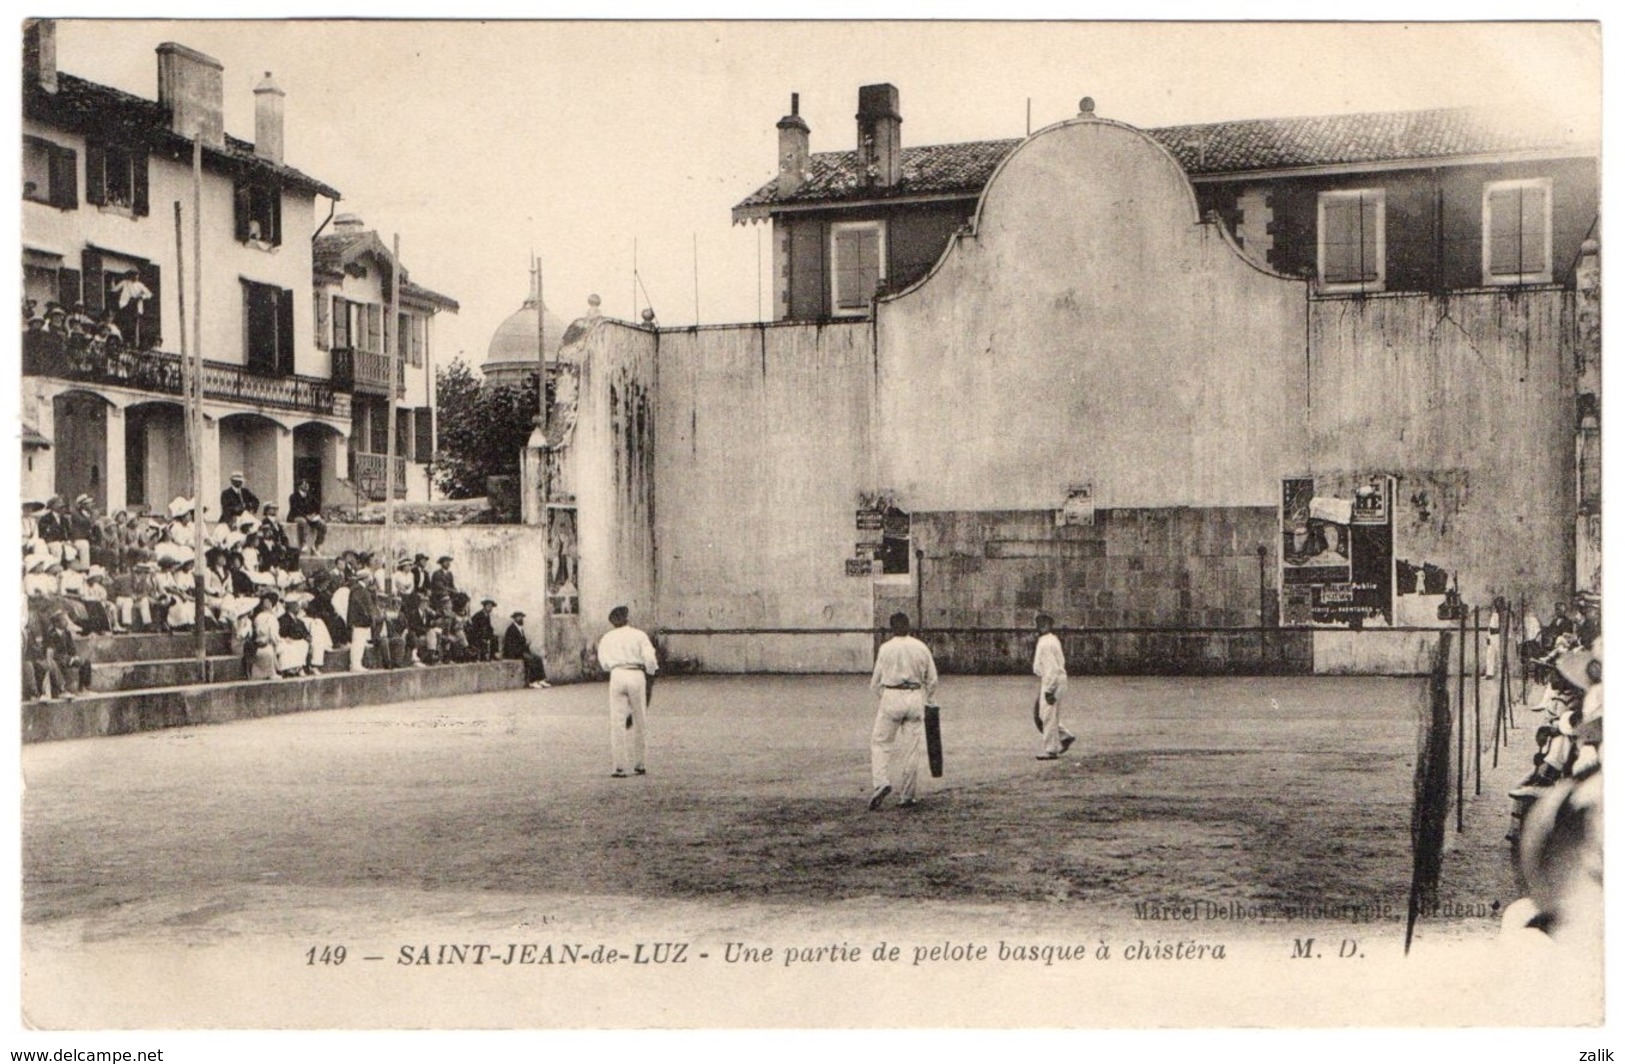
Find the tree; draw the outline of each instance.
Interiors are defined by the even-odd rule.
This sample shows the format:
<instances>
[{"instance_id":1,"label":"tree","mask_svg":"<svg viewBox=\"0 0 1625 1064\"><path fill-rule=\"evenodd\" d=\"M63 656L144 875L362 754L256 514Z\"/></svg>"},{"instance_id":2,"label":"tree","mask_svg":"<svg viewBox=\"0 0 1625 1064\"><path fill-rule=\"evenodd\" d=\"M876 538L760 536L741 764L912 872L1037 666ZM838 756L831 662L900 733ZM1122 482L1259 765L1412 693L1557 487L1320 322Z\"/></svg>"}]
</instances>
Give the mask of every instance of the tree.
<instances>
[{"instance_id":1,"label":"tree","mask_svg":"<svg viewBox=\"0 0 1625 1064\"><path fill-rule=\"evenodd\" d=\"M450 499L485 496L487 476L517 476L520 471L521 454L529 438L538 408L536 379L530 376L521 386L493 386L478 379L460 357L437 372L437 404L440 430L435 465L436 482Z\"/></svg>"}]
</instances>

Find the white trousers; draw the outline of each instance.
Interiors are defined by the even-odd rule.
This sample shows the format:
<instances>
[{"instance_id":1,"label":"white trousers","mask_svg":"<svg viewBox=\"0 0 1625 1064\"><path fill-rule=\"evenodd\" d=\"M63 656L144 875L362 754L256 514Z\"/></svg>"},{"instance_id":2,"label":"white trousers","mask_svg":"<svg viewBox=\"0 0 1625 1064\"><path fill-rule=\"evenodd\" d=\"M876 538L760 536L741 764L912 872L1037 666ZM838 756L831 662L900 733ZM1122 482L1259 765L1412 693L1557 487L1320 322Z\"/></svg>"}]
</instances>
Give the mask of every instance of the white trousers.
<instances>
[{"instance_id":1,"label":"white trousers","mask_svg":"<svg viewBox=\"0 0 1625 1064\"><path fill-rule=\"evenodd\" d=\"M874 789L893 784L900 801L915 797L924 742L923 722L924 696L922 689L882 689L871 738L871 782Z\"/></svg>"},{"instance_id":2,"label":"white trousers","mask_svg":"<svg viewBox=\"0 0 1625 1064\"><path fill-rule=\"evenodd\" d=\"M355 672L368 671L363 661L365 652L372 642L372 628L353 627L350 647L350 671Z\"/></svg>"},{"instance_id":3,"label":"white trousers","mask_svg":"<svg viewBox=\"0 0 1625 1064\"><path fill-rule=\"evenodd\" d=\"M1044 700L1041 684L1038 696L1038 703L1043 735L1043 753L1048 754L1060 754L1064 740L1076 738L1071 732L1061 725L1061 704L1064 698L1064 687L1055 693L1055 702L1052 704Z\"/></svg>"},{"instance_id":4,"label":"white trousers","mask_svg":"<svg viewBox=\"0 0 1625 1064\"><path fill-rule=\"evenodd\" d=\"M623 773L631 769L643 769L645 765L645 739L646 677L641 670L623 668L612 670L609 675L609 717L610 745L614 771Z\"/></svg>"}]
</instances>

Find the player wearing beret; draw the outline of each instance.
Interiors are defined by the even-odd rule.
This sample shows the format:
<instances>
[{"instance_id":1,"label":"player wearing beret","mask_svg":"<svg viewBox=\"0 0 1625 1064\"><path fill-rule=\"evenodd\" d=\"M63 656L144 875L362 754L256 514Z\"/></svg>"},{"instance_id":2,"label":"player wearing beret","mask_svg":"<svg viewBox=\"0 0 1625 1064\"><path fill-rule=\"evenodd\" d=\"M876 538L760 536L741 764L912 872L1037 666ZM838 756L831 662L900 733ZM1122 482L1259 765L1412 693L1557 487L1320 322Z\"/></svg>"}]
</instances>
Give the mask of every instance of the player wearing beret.
<instances>
[{"instance_id":1,"label":"player wearing beret","mask_svg":"<svg viewBox=\"0 0 1625 1064\"><path fill-rule=\"evenodd\" d=\"M932 654L923 642L911 635L910 617L900 612L891 616L889 625L892 636L878 650L870 687L880 697L871 737L871 772L873 789L868 804L870 811L876 811L893 788L893 769L896 773L899 805L914 805L923 743L924 710L937 685L938 675Z\"/></svg>"},{"instance_id":2,"label":"player wearing beret","mask_svg":"<svg viewBox=\"0 0 1625 1064\"><path fill-rule=\"evenodd\" d=\"M609 695L611 750L614 778L626 778L629 765L634 775L645 775L645 715L648 691L659 668L655 650L646 633L629 624L629 609L625 606L617 606L608 614L612 629L600 639L597 649L599 664L609 676Z\"/></svg>"},{"instance_id":3,"label":"player wearing beret","mask_svg":"<svg viewBox=\"0 0 1625 1064\"><path fill-rule=\"evenodd\" d=\"M1038 634L1032 669L1040 682L1034 709L1035 722L1043 736L1043 746L1037 760L1055 760L1074 743L1076 737L1061 725L1061 700L1066 688L1067 677L1064 653L1059 639L1053 632L1053 618L1041 613L1034 619Z\"/></svg>"}]
</instances>

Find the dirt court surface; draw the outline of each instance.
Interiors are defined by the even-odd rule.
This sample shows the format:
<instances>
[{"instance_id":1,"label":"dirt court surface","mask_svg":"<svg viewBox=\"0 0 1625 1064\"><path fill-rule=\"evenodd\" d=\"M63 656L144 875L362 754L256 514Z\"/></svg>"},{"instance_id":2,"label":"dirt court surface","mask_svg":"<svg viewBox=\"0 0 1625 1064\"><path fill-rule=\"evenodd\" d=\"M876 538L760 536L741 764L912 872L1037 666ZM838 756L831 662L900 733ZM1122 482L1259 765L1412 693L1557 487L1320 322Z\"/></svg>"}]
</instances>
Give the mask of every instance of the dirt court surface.
<instances>
[{"instance_id":1,"label":"dirt court surface","mask_svg":"<svg viewBox=\"0 0 1625 1064\"><path fill-rule=\"evenodd\" d=\"M919 806L866 811L872 702L862 677L668 677L658 685L650 712L649 777L610 779L604 686L597 684L309 714L24 748L24 957L45 982L87 978L76 962L112 975L153 953L277 943L288 964L310 943L345 940L395 961L400 944L546 935L680 934L702 945L768 937L976 934L1077 939L1281 938L1353 928L1391 951L1401 935L1411 868L1409 827L1421 681L1365 678L1074 678L1063 710L1080 741L1060 762L1040 762L1031 712L1034 683L1019 677L946 677L941 687L947 771L940 781L924 776ZM1471 903L1511 900L1499 851L1472 865ZM1135 906L1218 905L1195 923L1154 921ZM1468 916L1436 927L1459 938L1493 936L1496 918ZM94 1014L109 1026L140 1024L116 1010Z\"/></svg>"}]
</instances>

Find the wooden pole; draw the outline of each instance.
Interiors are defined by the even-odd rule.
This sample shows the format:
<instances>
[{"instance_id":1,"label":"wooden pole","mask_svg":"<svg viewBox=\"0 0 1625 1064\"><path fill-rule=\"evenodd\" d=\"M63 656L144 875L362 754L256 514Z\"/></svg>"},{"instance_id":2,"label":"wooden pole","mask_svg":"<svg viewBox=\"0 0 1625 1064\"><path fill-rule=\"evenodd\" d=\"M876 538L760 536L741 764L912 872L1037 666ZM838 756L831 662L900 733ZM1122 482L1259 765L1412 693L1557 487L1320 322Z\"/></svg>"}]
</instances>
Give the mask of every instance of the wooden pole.
<instances>
[{"instance_id":1,"label":"wooden pole","mask_svg":"<svg viewBox=\"0 0 1625 1064\"><path fill-rule=\"evenodd\" d=\"M1474 651L1474 710L1475 796L1482 793L1481 762L1482 745L1481 732L1481 702L1482 670L1481 653L1482 635L1480 625L1480 608L1475 605L1473 613Z\"/></svg>"},{"instance_id":2,"label":"wooden pole","mask_svg":"<svg viewBox=\"0 0 1625 1064\"><path fill-rule=\"evenodd\" d=\"M1464 829L1464 760L1465 744L1464 725L1466 658L1465 654L1466 624L1466 611L1461 610L1458 620L1457 688L1455 721L1457 742L1456 777L1456 829L1460 834Z\"/></svg>"},{"instance_id":3,"label":"wooden pole","mask_svg":"<svg viewBox=\"0 0 1625 1064\"><path fill-rule=\"evenodd\" d=\"M192 235L193 294L192 386L191 416L193 427L193 455L194 603L195 654L201 683L207 681L207 637L205 619L205 541L203 511L203 468L204 422L202 409L204 393L201 320L203 263L201 257L202 159L201 129L197 129L193 139L192 171L193 187Z\"/></svg>"},{"instance_id":4,"label":"wooden pole","mask_svg":"<svg viewBox=\"0 0 1625 1064\"><path fill-rule=\"evenodd\" d=\"M384 324L386 341L387 383L386 387L387 405L385 492L384 508L385 518L384 541L389 584L380 591L387 596L393 593L393 575L395 568L394 518L393 511L396 484L395 469L397 421L396 380L401 371L400 354L400 331L398 327L400 274L399 233L393 235L390 298Z\"/></svg>"},{"instance_id":5,"label":"wooden pole","mask_svg":"<svg viewBox=\"0 0 1625 1064\"><path fill-rule=\"evenodd\" d=\"M551 420L552 404L548 399L548 361L545 331L543 270L540 255L533 258L536 287L538 361L538 399L539 411L536 424L542 432L543 445L539 452L541 525L543 537L542 554L544 568L543 583L544 599L540 622L540 648L545 673L548 663L552 626L552 607L551 582L556 560L549 554L553 541L551 533L554 516L551 506Z\"/></svg>"}]
</instances>

